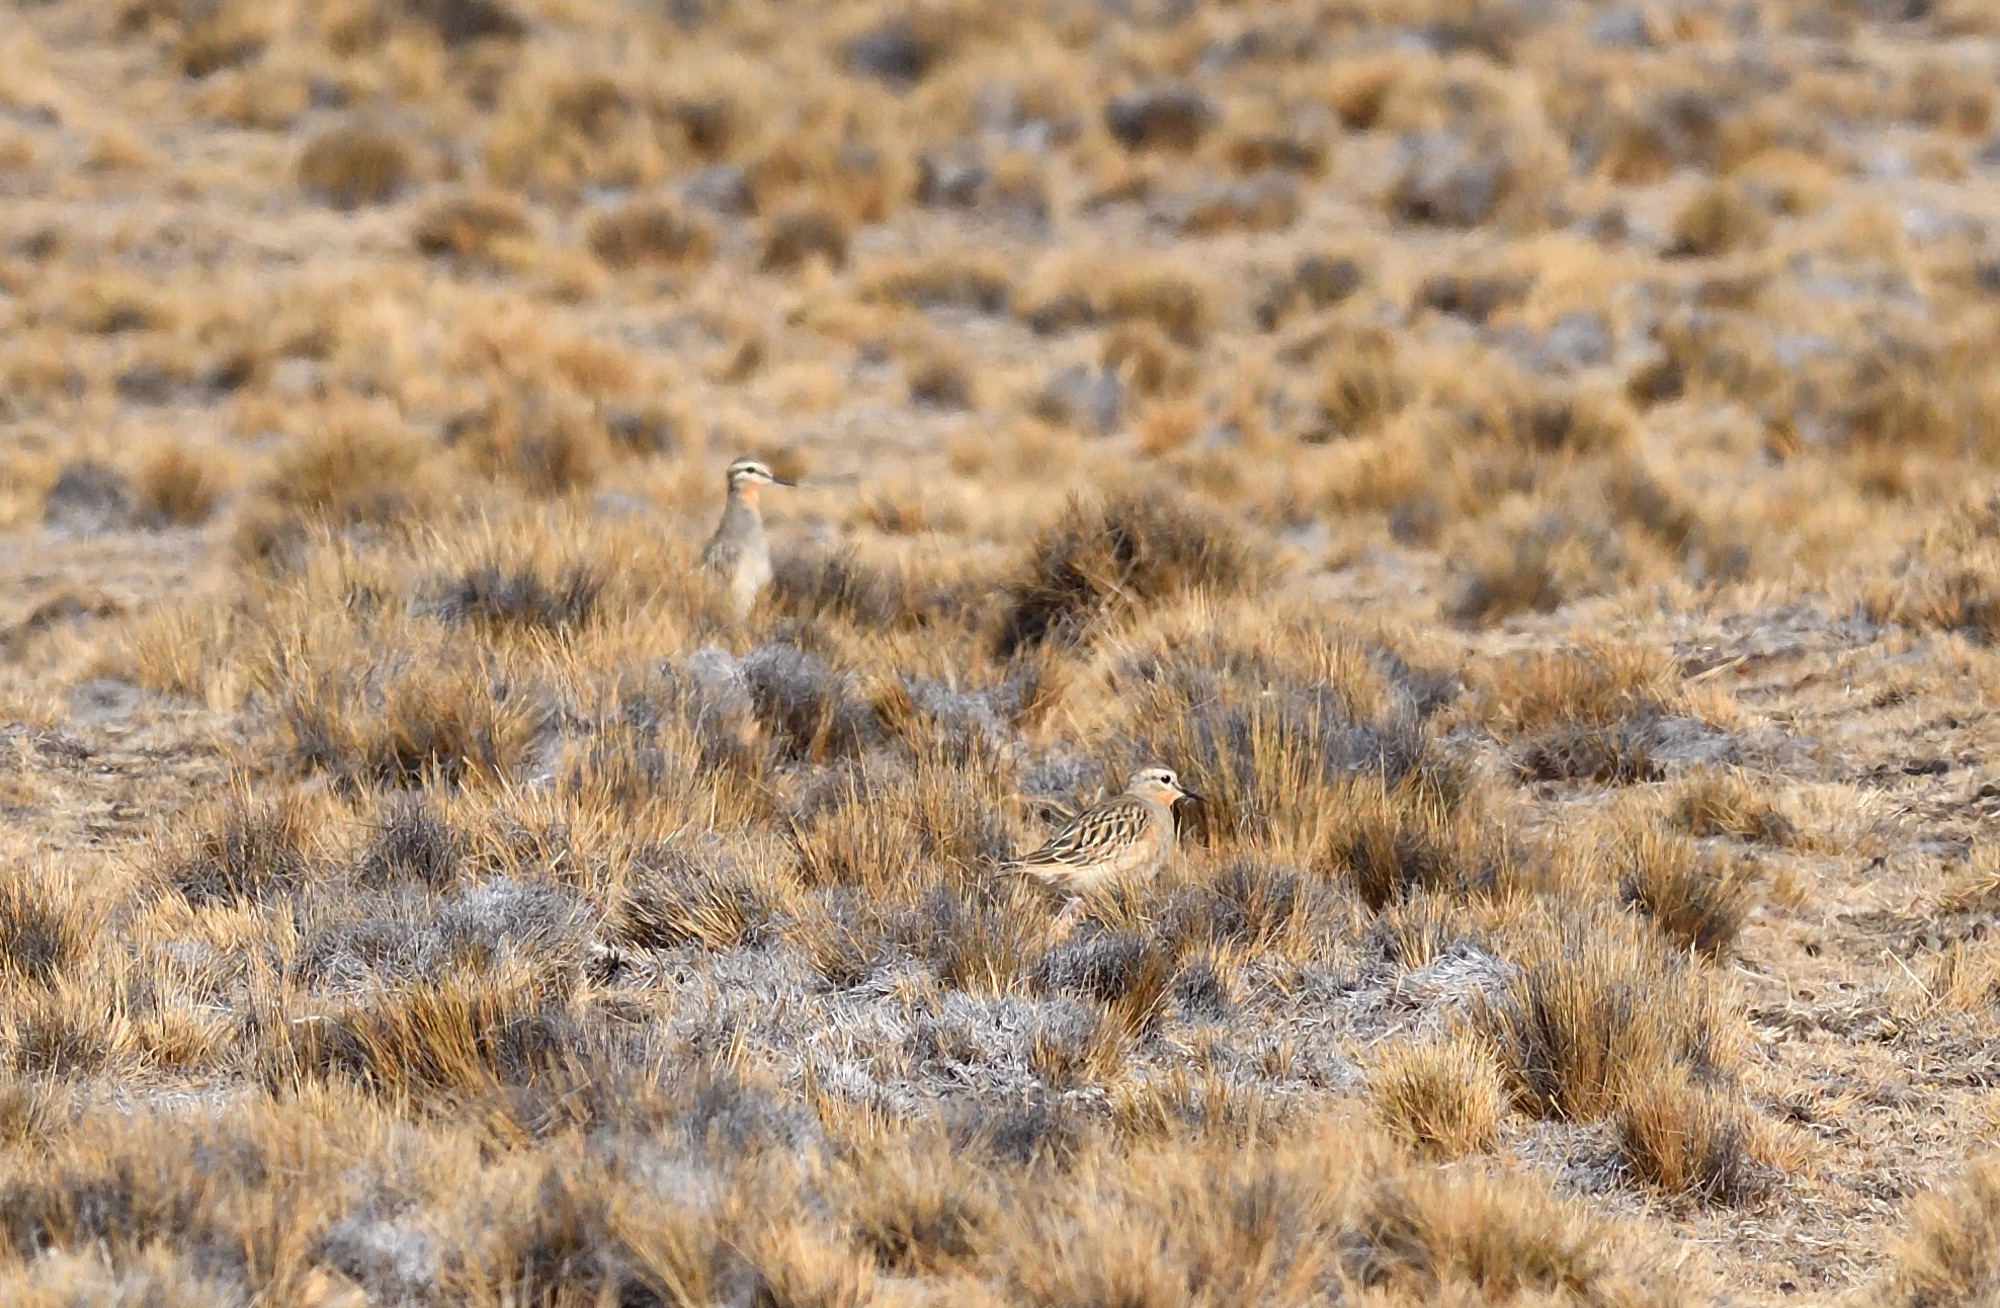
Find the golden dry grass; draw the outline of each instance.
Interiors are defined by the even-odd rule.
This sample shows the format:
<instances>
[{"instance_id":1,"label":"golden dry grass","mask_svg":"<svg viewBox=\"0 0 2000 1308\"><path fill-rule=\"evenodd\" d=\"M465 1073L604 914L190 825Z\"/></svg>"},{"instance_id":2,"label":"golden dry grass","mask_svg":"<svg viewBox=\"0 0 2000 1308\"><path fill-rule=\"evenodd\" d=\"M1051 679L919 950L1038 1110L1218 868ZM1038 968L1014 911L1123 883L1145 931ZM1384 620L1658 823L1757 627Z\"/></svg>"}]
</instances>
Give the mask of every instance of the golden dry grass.
<instances>
[{"instance_id":1,"label":"golden dry grass","mask_svg":"<svg viewBox=\"0 0 2000 1308\"><path fill-rule=\"evenodd\" d=\"M1990 1054L2000 1027L1995 945L2000 553L1995 23L1982 5L1365 1L1240 6L605 0L43 1L0 23L0 981L0 1298L10 1303L1083 1304L1980 1302L1996 1293ZM1107 890L1070 921L996 870L1139 765L1160 760L1200 791L1163 877ZM743 453L802 484L767 493L773 581L747 622L728 622L694 565Z\"/></svg>"}]
</instances>

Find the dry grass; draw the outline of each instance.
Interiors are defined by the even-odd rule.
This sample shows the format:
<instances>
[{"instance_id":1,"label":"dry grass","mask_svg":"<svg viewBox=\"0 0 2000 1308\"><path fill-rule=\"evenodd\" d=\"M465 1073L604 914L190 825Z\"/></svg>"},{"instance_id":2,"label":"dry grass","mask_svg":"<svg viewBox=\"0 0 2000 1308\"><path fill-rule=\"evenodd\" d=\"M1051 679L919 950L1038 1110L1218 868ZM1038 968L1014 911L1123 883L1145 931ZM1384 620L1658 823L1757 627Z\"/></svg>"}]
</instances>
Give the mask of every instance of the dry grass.
<instances>
[{"instance_id":1,"label":"dry grass","mask_svg":"<svg viewBox=\"0 0 2000 1308\"><path fill-rule=\"evenodd\" d=\"M1389 1131L1425 1153L1448 1159L1492 1150L1497 1143L1506 1101L1489 1053L1477 1040L1459 1037L1441 1041L1400 1045L1385 1051L1369 1074L1369 1094L1372 1106Z\"/></svg>"},{"instance_id":2,"label":"dry grass","mask_svg":"<svg viewBox=\"0 0 2000 1308\"><path fill-rule=\"evenodd\" d=\"M395 135L367 127L334 128L314 138L301 154L298 165L299 186L319 200L344 210L391 201L412 184L417 164L409 147Z\"/></svg>"},{"instance_id":3,"label":"dry grass","mask_svg":"<svg viewBox=\"0 0 2000 1308\"><path fill-rule=\"evenodd\" d=\"M2000 619L1993 21L1979 4L1465 3L778 6L601 0L53 0L10 8L0 51L0 809L0 1300L17 1303L1014 1305L1933 1303L1992 1297L1987 1166L1976 1162L1996 1037L1995 678ZM1157 761L1196 790L1163 873L1061 906L996 873L1137 767ZM760 495L774 568L750 618L727 621L696 566L731 460L749 453L801 484Z\"/></svg>"},{"instance_id":4,"label":"dry grass","mask_svg":"<svg viewBox=\"0 0 2000 1308\"><path fill-rule=\"evenodd\" d=\"M1992 1295L2000 1285L2000 1266L1992 1237L1996 1222L2000 1222L2000 1188L1996 1188L1991 1160L1979 1159L1946 1191L1925 1198L1913 1213L1912 1228L1902 1242L1889 1272L1863 1296L1862 1301L1890 1308L1929 1303L1972 1302Z\"/></svg>"}]
</instances>

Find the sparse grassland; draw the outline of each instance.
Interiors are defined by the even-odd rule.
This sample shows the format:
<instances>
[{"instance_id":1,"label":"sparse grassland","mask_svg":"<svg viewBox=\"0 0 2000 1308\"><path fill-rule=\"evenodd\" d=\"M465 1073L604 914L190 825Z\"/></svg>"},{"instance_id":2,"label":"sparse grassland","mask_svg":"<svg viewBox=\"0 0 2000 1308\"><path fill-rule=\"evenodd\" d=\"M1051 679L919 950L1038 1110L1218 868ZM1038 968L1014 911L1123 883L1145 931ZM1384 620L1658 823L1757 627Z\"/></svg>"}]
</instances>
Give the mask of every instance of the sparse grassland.
<instances>
[{"instance_id":1,"label":"sparse grassland","mask_svg":"<svg viewBox=\"0 0 2000 1308\"><path fill-rule=\"evenodd\" d=\"M823 0L0 0L0 1273L5 1303L916 1306L1958 1304L2000 1295L2000 1119L1990 1089L2000 1037L2000 307L2000 22L1977 0L1511 0L1232 4ZM1201 794L1164 876L1097 895L1075 927L996 869L1139 765L1159 760ZM731 624L694 568L731 459L749 453L802 486L767 502L774 576L751 618Z\"/></svg>"}]
</instances>

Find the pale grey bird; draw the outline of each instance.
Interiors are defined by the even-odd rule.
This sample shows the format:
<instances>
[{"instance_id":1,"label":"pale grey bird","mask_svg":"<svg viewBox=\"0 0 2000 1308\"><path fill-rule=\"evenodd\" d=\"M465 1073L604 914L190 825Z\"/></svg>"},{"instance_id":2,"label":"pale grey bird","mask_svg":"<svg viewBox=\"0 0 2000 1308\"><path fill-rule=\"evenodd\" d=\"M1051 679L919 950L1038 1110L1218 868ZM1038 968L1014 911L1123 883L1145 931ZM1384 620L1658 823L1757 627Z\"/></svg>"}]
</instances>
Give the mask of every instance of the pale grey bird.
<instances>
[{"instance_id":1,"label":"pale grey bird","mask_svg":"<svg viewBox=\"0 0 2000 1308\"><path fill-rule=\"evenodd\" d=\"M1003 872L1028 877L1049 890L1064 894L1069 901L1059 919L1066 924L1080 911L1082 897L1119 881L1145 879L1156 875L1170 859L1176 844L1175 804L1183 798L1200 802L1201 797L1183 786L1173 770L1155 764L1132 772L1122 793L1097 802L1068 821L1037 850L1003 865Z\"/></svg>"},{"instance_id":2,"label":"pale grey bird","mask_svg":"<svg viewBox=\"0 0 2000 1308\"><path fill-rule=\"evenodd\" d=\"M757 498L763 485L792 486L796 483L776 476L766 464L753 458L740 458L730 465L727 474L728 497L720 522L703 551L700 566L725 589L735 621L745 621L772 576L770 552Z\"/></svg>"}]
</instances>

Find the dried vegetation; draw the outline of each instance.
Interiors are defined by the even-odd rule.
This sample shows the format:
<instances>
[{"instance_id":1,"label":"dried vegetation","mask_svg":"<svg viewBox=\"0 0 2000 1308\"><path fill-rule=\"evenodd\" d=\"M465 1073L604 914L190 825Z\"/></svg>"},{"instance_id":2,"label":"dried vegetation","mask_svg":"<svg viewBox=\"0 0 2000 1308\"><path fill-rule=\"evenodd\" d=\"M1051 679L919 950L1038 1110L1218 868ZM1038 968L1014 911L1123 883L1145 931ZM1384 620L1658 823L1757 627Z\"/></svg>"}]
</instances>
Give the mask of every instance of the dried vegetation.
<instances>
[{"instance_id":1,"label":"dried vegetation","mask_svg":"<svg viewBox=\"0 0 2000 1308\"><path fill-rule=\"evenodd\" d=\"M348 0L335 4L48 0L12 6L0 47L0 804L0 1294L6 1302L765 1305L1685 1304L1834 1298L1912 1307L1993 1299L2000 1182L1975 1145L2000 1015L1993 711L2000 610L1995 24L1979 4L1364 0L1250 5ZM1159 760L1197 789L1171 869L1066 916L995 870L1140 764ZM729 459L748 452L802 484L766 495L774 576L748 620L724 622L695 565Z\"/></svg>"}]
</instances>

